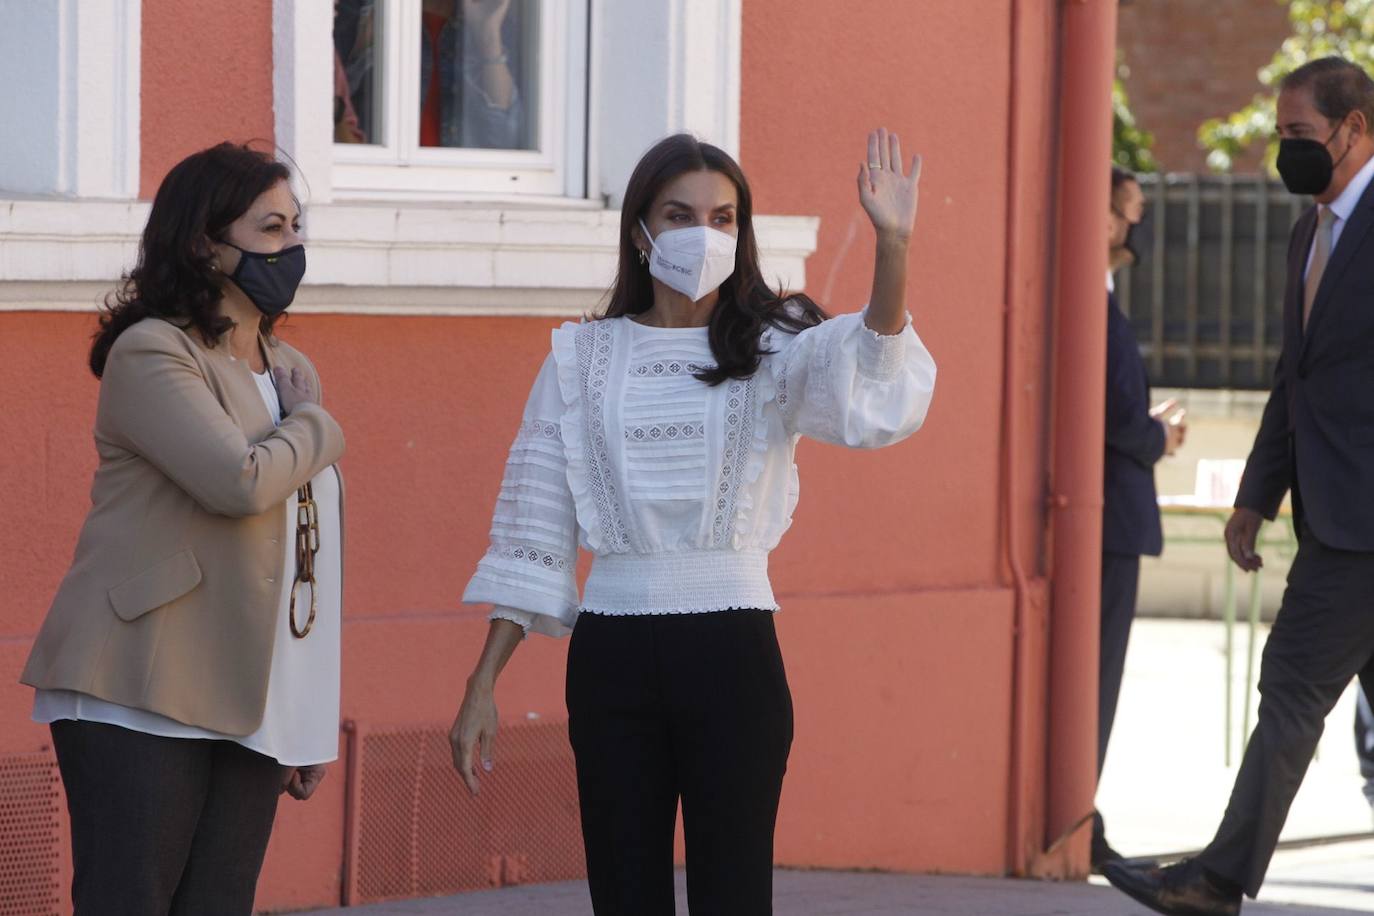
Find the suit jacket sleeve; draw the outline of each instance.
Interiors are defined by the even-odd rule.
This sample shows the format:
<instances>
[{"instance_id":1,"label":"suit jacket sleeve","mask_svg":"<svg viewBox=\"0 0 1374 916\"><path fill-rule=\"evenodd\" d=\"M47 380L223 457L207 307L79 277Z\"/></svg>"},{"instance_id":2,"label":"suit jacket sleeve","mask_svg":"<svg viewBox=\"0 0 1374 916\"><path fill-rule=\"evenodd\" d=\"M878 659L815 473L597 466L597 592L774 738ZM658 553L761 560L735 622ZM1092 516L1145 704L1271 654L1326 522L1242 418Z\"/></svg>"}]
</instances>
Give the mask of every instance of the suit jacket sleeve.
<instances>
[{"instance_id":1,"label":"suit jacket sleeve","mask_svg":"<svg viewBox=\"0 0 1374 916\"><path fill-rule=\"evenodd\" d=\"M111 350L102 380L96 428L98 437L145 458L211 513L234 517L259 514L289 497L291 493L341 457L344 447L343 433L332 416L316 403L298 406L263 440L252 444L215 397L194 358L177 336L139 326L124 332Z\"/></svg>"},{"instance_id":2,"label":"suit jacket sleeve","mask_svg":"<svg viewBox=\"0 0 1374 916\"><path fill-rule=\"evenodd\" d=\"M1138 357L1132 360L1129 350L1135 346L1134 341L1110 331L1107 355L1107 376L1105 437L1107 446L1128 456L1144 467L1151 468L1164 454L1166 439L1163 424L1149 415L1148 390Z\"/></svg>"},{"instance_id":3,"label":"suit jacket sleeve","mask_svg":"<svg viewBox=\"0 0 1374 916\"><path fill-rule=\"evenodd\" d=\"M1242 477L1235 504L1237 508L1248 508L1271 520L1275 518L1292 479L1292 458L1289 440L1289 414L1283 368L1284 356L1280 356L1275 373L1275 381L1264 411L1259 429Z\"/></svg>"}]
</instances>

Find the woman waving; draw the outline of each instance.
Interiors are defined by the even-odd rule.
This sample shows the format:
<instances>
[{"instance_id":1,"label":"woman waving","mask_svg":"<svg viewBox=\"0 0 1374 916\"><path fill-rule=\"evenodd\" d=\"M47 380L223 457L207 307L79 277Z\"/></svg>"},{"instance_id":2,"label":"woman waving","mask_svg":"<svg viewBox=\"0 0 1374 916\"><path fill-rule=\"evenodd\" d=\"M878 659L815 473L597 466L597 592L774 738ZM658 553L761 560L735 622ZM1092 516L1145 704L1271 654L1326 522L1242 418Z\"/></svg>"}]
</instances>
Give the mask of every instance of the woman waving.
<instances>
[{"instance_id":1,"label":"woman waving","mask_svg":"<svg viewBox=\"0 0 1374 916\"><path fill-rule=\"evenodd\" d=\"M534 383L497 503L490 546L463 599L495 605L488 641L471 677L452 735L455 765L475 793L478 767L490 768L497 676L526 631L572 636L566 688L591 892L597 914L656 914L673 912L673 835L679 799L684 812L690 909L709 914L771 913L772 838L792 733L791 701L774 627L768 557L790 523L798 491L793 451L800 436L861 449L898 443L921 426L933 393L935 365L911 325L905 301L908 250L917 210L920 158L904 170L898 138L882 130L872 133L858 179L859 200L878 235L871 299L864 311L828 319L810 298L771 291L760 273L749 184L730 155L686 135L669 136L644 155L630 179L621 215L619 272L604 318L555 330L551 352ZM578 544L595 554L592 571L580 598L574 576Z\"/></svg>"}]
</instances>

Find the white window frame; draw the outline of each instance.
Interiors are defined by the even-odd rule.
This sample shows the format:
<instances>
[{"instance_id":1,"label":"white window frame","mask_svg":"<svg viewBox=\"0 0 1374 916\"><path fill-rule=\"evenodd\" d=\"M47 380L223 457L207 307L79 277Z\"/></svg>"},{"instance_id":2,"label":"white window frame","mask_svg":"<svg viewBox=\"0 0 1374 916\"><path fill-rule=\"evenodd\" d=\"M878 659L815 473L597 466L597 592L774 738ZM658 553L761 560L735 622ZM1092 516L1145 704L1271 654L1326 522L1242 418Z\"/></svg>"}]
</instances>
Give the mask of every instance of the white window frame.
<instances>
[{"instance_id":1,"label":"white window frame","mask_svg":"<svg viewBox=\"0 0 1374 916\"><path fill-rule=\"evenodd\" d=\"M569 167L587 183L551 196L460 192L407 195L377 192L377 200L351 199L357 190L345 187L334 202L332 5L324 0L273 0L275 141L299 169L311 264L293 310L298 312L409 315L577 316L595 310L613 278L618 256L619 197L640 154L664 134L686 130L738 156L740 0L573 0L590 8L580 28L591 42L591 72L579 71L573 84L590 111L576 108L575 122L585 131ZM0 1L56 16L46 28L50 47L59 29L68 52L54 58L38 40L27 60L66 92L66 135L82 141L44 160L53 166L47 185L14 198L0 191L0 311L93 311L117 277L132 266L150 205L138 199L139 0ZM792 290L805 287L805 262L817 247L816 217L755 215L755 224L767 279ZM7 160L17 149L0 143L0 175ZM65 193L81 199L51 199Z\"/></svg>"},{"instance_id":2,"label":"white window frame","mask_svg":"<svg viewBox=\"0 0 1374 916\"><path fill-rule=\"evenodd\" d=\"M382 138L390 144L332 144L332 186L337 199L423 200L585 196L588 0L536 0L538 69L536 128L539 148L531 150L453 149L422 148L419 144L419 75L422 0L377 0L384 15L379 34L381 60Z\"/></svg>"},{"instance_id":3,"label":"white window frame","mask_svg":"<svg viewBox=\"0 0 1374 916\"><path fill-rule=\"evenodd\" d=\"M10 127L0 147L0 197L6 192L87 199L129 199L138 196L140 167L141 0L51 0L40 4L21 0L0 0L0 18L7 30L6 57L0 61L0 81L10 88L6 98L0 101L0 114Z\"/></svg>"}]
</instances>

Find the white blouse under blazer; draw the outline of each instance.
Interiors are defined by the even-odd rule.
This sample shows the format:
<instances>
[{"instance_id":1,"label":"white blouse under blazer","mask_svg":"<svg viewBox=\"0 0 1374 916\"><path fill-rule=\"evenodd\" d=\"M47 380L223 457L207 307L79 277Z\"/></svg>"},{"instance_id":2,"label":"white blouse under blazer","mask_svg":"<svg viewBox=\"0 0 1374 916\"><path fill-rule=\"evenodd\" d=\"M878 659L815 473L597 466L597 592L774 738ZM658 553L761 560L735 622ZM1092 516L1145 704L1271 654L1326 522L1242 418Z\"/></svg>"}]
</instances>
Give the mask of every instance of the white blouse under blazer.
<instances>
[{"instance_id":1,"label":"white blouse under blazer","mask_svg":"<svg viewBox=\"0 0 1374 916\"><path fill-rule=\"evenodd\" d=\"M493 519L490 546L464 593L463 602L493 604L496 616L549 635L567 635L580 611L611 615L692 613L751 608L777 610L767 571L768 556L790 524L799 493L794 454L800 436L856 448L882 447L902 440L921 427L932 397L937 367L909 322L899 334L883 337L865 326L862 314L845 314L793 335L772 327L763 333L763 363L752 377L709 386L693 374L715 364L705 328L652 328L625 317L567 324L553 332L552 350L534 383L505 471ZM578 545L595 555L581 600L575 576Z\"/></svg>"}]
</instances>

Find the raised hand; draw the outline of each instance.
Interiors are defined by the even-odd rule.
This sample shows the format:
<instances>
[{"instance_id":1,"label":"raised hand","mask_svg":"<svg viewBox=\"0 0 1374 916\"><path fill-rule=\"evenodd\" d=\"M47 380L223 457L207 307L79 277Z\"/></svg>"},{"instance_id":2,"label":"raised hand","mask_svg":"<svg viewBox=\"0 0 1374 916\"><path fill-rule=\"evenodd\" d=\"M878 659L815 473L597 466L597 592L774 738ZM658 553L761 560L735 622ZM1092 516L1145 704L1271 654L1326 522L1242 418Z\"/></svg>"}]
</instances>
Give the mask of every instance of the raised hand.
<instances>
[{"instance_id":1,"label":"raised hand","mask_svg":"<svg viewBox=\"0 0 1374 916\"><path fill-rule=\"evenodd\" d=\"M868 135L866 162L861 165L858 177L860 202L879 236L903 240L909 239L913 231L917 210L922 159L919 155L913 156L909 170L904 174L901 148L898 136L882 127Z\"/></svg>"}]
</instances>

